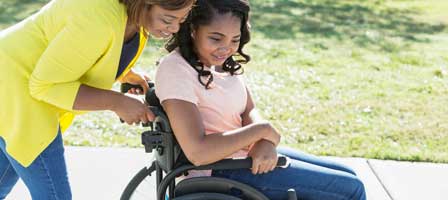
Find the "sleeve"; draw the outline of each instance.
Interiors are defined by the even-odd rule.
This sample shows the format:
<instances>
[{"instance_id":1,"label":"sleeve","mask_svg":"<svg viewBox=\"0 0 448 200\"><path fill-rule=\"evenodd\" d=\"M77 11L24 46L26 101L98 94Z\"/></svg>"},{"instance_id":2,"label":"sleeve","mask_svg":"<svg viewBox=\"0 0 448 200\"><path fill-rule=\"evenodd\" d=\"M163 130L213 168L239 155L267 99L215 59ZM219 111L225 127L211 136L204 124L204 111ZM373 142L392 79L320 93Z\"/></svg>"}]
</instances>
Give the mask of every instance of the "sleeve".
<instances>
[{"instance_id":1,"label":"sleeve","mask_svg":"<svg viewBox=\"0 0 448 200\"><path fill-rule=\"evenodd\" d=\"M156 86L156 94L159 99L161 103L165 100L170 99L176 99L186 101L198 105L198 98L197 94L195 90L195 75L189 71L189 66L183 63L186 62L179 62L174 59L169 58L175 55L171 54L162 60L160 64L156 73L155 88Z\"/></svg>"},{"instance_id":2,"label":"sleeve","mask_svg":"<svg viewBox=\"0 0 448 200\"><path fill-rule=\"evenodd\" d=\"M81 83L79 80L101 57L106 51L111 42L112 30L109 23L100 15L96 15L92 13L81 12L73 16L68 17L66 24L49 44L38 61L29 79L29 91L31 96L36 99L53 105L60 108L71 111Z\"/></svg>"}]
</instances>

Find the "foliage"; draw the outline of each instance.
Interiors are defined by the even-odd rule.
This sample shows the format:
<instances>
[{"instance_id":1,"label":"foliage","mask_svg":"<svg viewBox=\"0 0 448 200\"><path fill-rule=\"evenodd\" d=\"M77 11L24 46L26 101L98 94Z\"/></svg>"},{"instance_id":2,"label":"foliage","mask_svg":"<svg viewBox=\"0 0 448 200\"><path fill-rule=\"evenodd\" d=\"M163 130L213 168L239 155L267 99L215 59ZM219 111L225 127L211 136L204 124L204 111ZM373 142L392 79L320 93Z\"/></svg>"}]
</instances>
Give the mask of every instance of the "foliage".
<instances>
[{"instance_id":1,"label":"foliage","mask_svg":"<svg viewBox=\"0 0 448 200\"><path fill-rule=\"evenodd\" d=\"M448 59L447 2L440 0L375 0L371 1L357 0L252 0L252 40L246 51L254 58L246 67L245 75L258 107L264 116L276 125L283 134L283 143L311 153L323 155L350 156L385 159L442 162L448 162L448 123L446 119L448 112ZM80 116L65 137L66 143L73 145L104 146L139 146L139 133L144 129L120 124L112 112L101 112ZM27 16L45 1L0 1L0 27L5 27ZM162 41L151 41L137 67L154 77L155 61L164 54Z\"/></svg>"}]
</instances>

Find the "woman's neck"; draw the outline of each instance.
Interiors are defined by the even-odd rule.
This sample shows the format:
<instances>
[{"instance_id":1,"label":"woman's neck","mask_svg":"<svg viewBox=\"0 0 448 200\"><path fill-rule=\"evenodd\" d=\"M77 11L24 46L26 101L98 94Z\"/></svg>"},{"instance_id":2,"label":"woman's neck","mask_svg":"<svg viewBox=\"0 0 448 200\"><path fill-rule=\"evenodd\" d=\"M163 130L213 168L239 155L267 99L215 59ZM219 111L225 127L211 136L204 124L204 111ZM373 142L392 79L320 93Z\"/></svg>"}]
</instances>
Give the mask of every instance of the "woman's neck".
<instances>
[{"instance_id":1,"label":"woman's neck","mask_svg":"<svg viewBox=\"0 0 448 200\"><path fill-rule=\"evenodd\" d=\"M124 39L124 43L130 40L138 31L138 29L136 25L134 24L127 23L125 30Z\"/></svg>"}]
</instances>

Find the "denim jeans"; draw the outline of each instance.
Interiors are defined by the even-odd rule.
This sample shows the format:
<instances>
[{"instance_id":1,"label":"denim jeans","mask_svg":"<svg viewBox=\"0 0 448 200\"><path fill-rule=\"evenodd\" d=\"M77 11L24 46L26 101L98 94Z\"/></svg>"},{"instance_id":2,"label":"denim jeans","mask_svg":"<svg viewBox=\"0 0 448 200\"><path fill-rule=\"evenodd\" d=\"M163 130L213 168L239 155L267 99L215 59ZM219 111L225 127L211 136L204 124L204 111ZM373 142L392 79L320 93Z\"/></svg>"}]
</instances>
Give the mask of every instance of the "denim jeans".
<instances>
[{"instance_id":1,"label":"denim jeans","mask_svg":"<svg viewBox=\"0 0 448 200\"><path fill-rule=\"evenodd\" d=\"M266 174L253 175L249 169L233 170L214 170L211 176L227 178L247 184L255 188L272 200L287 200L287 189L295 189L299 199L314 200L366 200L365 190L363 184L353 171L349 168L340 164L336 163L311 155L288 148L279 148L278 153L291 158L290 166L286 168L278 168Z\"/></svg>"},{"instance_id":2,"label":"denim jeans","mask_svg":"<svg viewBox=\"0 0 448 200\"><path fill-rule=\"evenodd\" d=\"M65 163L63 142L61 134L59 132L57 136L53 141L32 163L31 165L25 168L10 156L6 153L4 140L0 137L0 199L4 199L9 193L18 180L20 178L21 178L29 190L33 200L70 200L72 196L67 174L66 164Z\"/></svg>"}]
</instances>

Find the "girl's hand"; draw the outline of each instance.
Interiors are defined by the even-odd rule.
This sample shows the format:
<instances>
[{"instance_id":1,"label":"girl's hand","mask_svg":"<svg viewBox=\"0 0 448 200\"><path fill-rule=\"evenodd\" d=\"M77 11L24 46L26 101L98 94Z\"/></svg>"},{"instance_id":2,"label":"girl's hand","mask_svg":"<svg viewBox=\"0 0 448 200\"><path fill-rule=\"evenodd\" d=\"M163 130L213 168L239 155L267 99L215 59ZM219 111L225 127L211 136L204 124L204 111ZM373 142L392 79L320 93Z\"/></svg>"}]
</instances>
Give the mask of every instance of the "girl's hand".
<instances>
[{"instance_id":1,"label":"girl's hand","mask_svg":"<svg viewBox=\"0 0 448 200\"><path fill-rule=\"evenodd\" d=\"M264 140L260 140L253 145L248 153L248 156L252 157L252 170L251 170L253 174L261 174L266 173L271 171L276 167L278 159L277 153L275 145L271 142L263 139Z\"/></svg>"},{"instance_id":2,"label":"girl's hand","mask_svg":"<svg viewBox=\"0 0 448 200\"><path fill-rule=\"evenodd\" d=\"M147 82L151 79L146 75L137 73L132 70L130 70L120 81L123 83L129 83L135 85L140 85L143 89L143 91L140 91L140 89L133 88L128 91L128 93L133 94L146 94L146 93L149 89L148 83Z\"/></svg>"}]
</instances>

